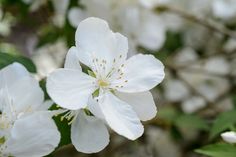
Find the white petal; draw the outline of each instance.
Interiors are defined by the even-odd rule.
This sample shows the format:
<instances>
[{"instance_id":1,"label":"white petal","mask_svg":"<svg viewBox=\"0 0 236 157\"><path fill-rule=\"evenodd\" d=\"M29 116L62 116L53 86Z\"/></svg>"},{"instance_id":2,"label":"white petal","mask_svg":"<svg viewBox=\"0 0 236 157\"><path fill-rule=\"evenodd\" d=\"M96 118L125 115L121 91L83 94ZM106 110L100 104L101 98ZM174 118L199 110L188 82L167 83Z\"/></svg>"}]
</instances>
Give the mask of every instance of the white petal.
<instances>
[{"instance_id":1,"label":"white petal","mask_svg":"<svg viewBox=\"0 0 236 157\"><path fill-rule=\"evenodd\" d=\"M58 69L51 73L47 79L47 90L50 96L59 106L72 110L83 108L87 105L88 99L91 95L95 89L95 85L93 84L95 80L94 78L78 70L68 69Z\"/></svg>"},{"instance_id":2,"label":"white petal","mask_svg":"<svg viewBox=\"0 0 236 157\"><path fill-rule=\"evenodd\" d=\"M75 147L79 152L88 153L94 153L98 152L102 150L108 145L109 141L109 134L107 129L103 122L101 120L97 119L93 116L88 116L82 111L81 110L78 116L74 122L72 123L71 132L71 138L72 142Z\"/></svg>"},{"instance_id":3,"label":"white petal","mask_svg":"<svg viewBox=\"0 0 236 157\"><path fill-rule=\"evenodd\" d=\"M164 67L162 63L152 55L144 55L140 54L134 56L127 60L125 64L124 63L123 74L122 79L119 79L112 82L112 85L115 89L117 85L122 87L116 89L121 92L134 93L140 92L147 91L151 89L157 85L163 80L165 75L164 71Z\"/></svg>"},{"instance_id":4,"label":"white petal","mask_svg":"<svg viewBox=\"0 0 236 157\"><path fill-rule=\"evenodd\" d=\"M74 69L82 71L82 69L80 65L78 56L76 55L78 55L78 51L77 51L76 47L71 47L68 52L66 56L66 58L64 68Z\"/></svg>"},{"instance_id":5,"label":"white petal","mask_svg":"<svg viewBox=\"0 0 236 157\"><path fill-rule=\"evenodd\" d=\"M147 91L149 92L135 93L124 93L118 92L114 93L123 101L126 102L133 107L134 111L136 112L138 116L142 121L146 121L151 119L155 117L157 112L157 109L153 98L151 92Z\"/></svg>"},{"instance_id":6,"label":"white petal","mask_svg":"<svg viewBox=\"0 0 236 157\"><path fill-rule=\"evenodd\" d=\"M212 5L213 14L217 17L228 20L229 19L235 16L236 10L236 2L233 0L227 0L229 1L223 0L214 0L213 4Z\"/></svg>"},{"instance_id":7,"label":"white petal","mask_svg":"<svg viewBox=\"0 0 236 157\"><path fill-rule=\"evenodd\" d=\"M225 141L229 143L236 143L236 132L232 131L227 131L229 132L225 132L221 134L221 136L223 139Z\"/></svg>"},{"instance_id":8,"label":"white petal","mask_svg":"<svg viewBox=\"0 0 236 157\"><path fill-rule=\"evenodd\" d=\"M121 55L125 60L128 50L128 43L127 38L118 33L113 33L110 29L107 22L103 20L98 18L91 17L82 21L79 25L76 32L76 47L78 48L80 60L81 62L90 67L92 67L92 60L94 59L98 59L100 63L103 60L107 61L106 62L106 71L110 71L114 59Z\"/></svg>"},{"instance_id":9,"label":"white petal","mask_svg":"<svg viewBox=\"0 0 236 157\"><path fill-rule=\"evenodd\" d=\"M11 102L12 101L13 108L18 112L22 112L29 109L34 111L35 110L43 103L44 99L44 94L37 81L37 80L32 77L25 77L23 78L18 78L17 84L12 85L8 90Z\"/></svg>"},{"instance_id":10,"label":"white petal","mask_svg":"<svg viewBox=\"0 0 236 157\"><path fill-rule=\"evenodd\" d=\"M142 135L144 131L144 129L137 115L134 111L130 105L123 101L122 101L115 96L109 92L104 95L103 95L99 101L99 104L102 111L109 126L115 131L119 134L131 140L135 140L136 139Z\"/></svg>"},{"instance_id":11,"label":"white petal","mask_svg":"<svg viewBox=\"0 0 236 157\"><path fill-rule=\"evenodd\" d=\"M5 85L9 87L12 85L14 85L19 79L20 78L25 77L29 77L30 74L29 73L24 66L20 64L15 62L16 63L11 64L0 70L0 88L2 88L4 84Z\"/></svg>"},{"instance_id":12,"label":"white petal","mask_svg":"<svg viewBox=\"0 0 236 157\"><path fill-rule=\"evenodd\" d=\"M103 113L97 101L95 100L91 97L89 99L88 106L87 107L92 114L96 117L101 119L102 120L106 119L105 118Z\"/></svg>"},{"instance_id":13,"label":"white petal","mask_svg":"<svg viewBox=\"0 0 236 157\"><path fill-rule=\"evenodd\" d=\"M86 18L86 14L85 11L84 11L77 7L74 7L70 9L68 13L68 19L70 24L75 28L77 28L77 27L82 20Z\"/></svg>"},{"instance_id":14,"label":"white petal","mask_svg":"<svg viewBox=\"0 0 236 157\"><path fill-rule=\"evenodd\" d=\"M49 109L50 109L50 107L55 103L51 100L46 100L43 104L39 106L38 110L41 111L45 111Z\"/></svg>"},{"instance_id":15,"label":"white petal","mask_svg":"<svg viewBox=\"0 0 236 157\"><path fill-rule=\"evenodd\" d=\"M38 112L23 118L16 121L11 131L11 135L10 137L6 142L7 146L6 153L9 153L14 156L21 157L36 157L48 155L50 153L56 148L59 143L60 139L60 134L55 124L50 115L48 112Z\"/></svg>"}]
</instances>

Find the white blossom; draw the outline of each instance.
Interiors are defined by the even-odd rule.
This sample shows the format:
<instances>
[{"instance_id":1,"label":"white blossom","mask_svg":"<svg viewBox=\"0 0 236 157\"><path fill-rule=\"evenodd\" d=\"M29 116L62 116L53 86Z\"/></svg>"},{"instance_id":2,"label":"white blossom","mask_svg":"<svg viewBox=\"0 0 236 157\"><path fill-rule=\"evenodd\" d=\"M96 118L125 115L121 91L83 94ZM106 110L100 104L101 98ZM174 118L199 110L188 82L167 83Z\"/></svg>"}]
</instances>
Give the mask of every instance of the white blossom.
<instances>
[{"instance_id":1,"label":"white blossom","mask_svg":"<svg viewBox=\"0 0 236 157\"><path fill-rule=\"evenodd\" d=\"M236 17L236 1L234 0L214 0L212 4L212 7L213 13L215 16L224 20L228 20L234 18L232 17Z\"/></svg>"},{"instance_id":2,"label":"white blossom","mask_svg":"<svg viewBox=\"0 0 236 157\"><path fill-rule=\"evenodd\" d=\"M94 0L83 0L80 2L86 9L77 8L73 8L69 11L68 16L69 21L73 27L77 27L80 21L86 18L91 16L95 16L106 20L110 23L112 28L117 31L121 32L127 36L130 40L129 45L131 55L136 51L137 46L139 45L151 50L156 50L161 48L165 41L166 37L166 27L164 22L164 18L154 13L150 8L146 7L141 2L137 1L125 1L123 0L118 2L114 0L108 2L105 0L98 1Z\"/></svg>"},{"instance_id":3,"label":"white blossom","mask_svg":"<svg viewBox=\"0 0 236 157\"><path fill-rule=\"evenodd\" d=\"M225 142L232 143L236 143L236 132L232 131L227 131L229 132L225 132L221 134L221 136Z\"/></svg>"},{"instance_id":4,"label":"white blossom","mask_svg":"<svg viewBox=\"0 0 236 157\"><path fill-rule=\"evenodd\" d=\"M76 46L71 48L67 55L64 69L59 69L50 74L47 80L47 89L50 96L56 103L62 107L73 111L68 111L64 117L71 119L72 127L71 134L72 142L78 151L89 153L97 152L103 149L109 143L109 135L104 123L108 124L111 128L119 134L129 139L134 140L141 136L144 130L140 120L150 120L155 116L157 111L152 95L148 90L154 87L162 81L164 77L164 67L161 62L150 55L143 55L139 54L127 59L128 45L127 38L118 33L113 33L106 22L100 19L91 17L86 19L80 23L76 32ZM91 69L90 76L82 72L79 62L83 63ZM95 117L85 114L83 109L90 111Z\"/></svg>"},{"instance_id":5,"label":"white blossom","mask_svg":"<svg viewBox=\"0 0 236 157\"><path fill-rule=\"evenodd\" d=\"M50 153L56 148L60 140L60 134L52 118L53 114L49 111L47 111L49 102L44 102L44 95L38 83L28 72L22 65L18 63L14 63L4 68L0 72L0 112L1 110L0 119L0 156L3 157L13 156L16 157L36 157L48 155Z\"/></svg>"}]
</instances>

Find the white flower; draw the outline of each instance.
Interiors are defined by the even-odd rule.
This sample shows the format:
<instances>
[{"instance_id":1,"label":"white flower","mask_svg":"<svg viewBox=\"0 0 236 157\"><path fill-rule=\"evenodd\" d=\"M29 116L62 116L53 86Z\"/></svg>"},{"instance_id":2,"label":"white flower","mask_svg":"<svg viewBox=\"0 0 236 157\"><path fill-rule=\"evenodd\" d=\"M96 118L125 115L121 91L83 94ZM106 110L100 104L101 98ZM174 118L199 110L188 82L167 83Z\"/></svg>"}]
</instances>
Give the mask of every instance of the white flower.
<instances>
[{"instance_id":1,"label":"white flower","mask_svg":"<svg viewBox=\"0 0 236 157\"><path fill-rule=\"evenodd\" d=\"M66 16L66 12L70 2L69 0L52 0L52 3L54 7L55 12L54 14L53 21L57 26L62 27L64 25Z\"/></svg>"},{"instance_id":2,"label":"white flower","mask_svg":"<svg viewBox=\"0 0 236 157\"><path fill-rule=\"evenodd\" d=\"M134 54L138 45L142 46L151 50L156 50L161 48L165 41L166 37L166 26L164 22L162 17L157 15L148 7L143 6L142 2L136 1L119 1L118 4L116 0L107 1L105 0L100 0L99 2L95 0L82 0L80 3L86 8L83 10L79 8L73 8L69 11L68 16L69 21L73 27L77 27L79 23L82 20L90 16L94 16L105 19L110 23L112 28L117 31L121 32L129 37L130 41L129 46L131 54Z\"/></svg>"},{"instance_id":3,"label":"white flower","mask_svg":"<svg viewBox=\"0 0 236 157\"><path fill-rule=\"evenodd\" d=\"M236 132L232 131L227 131L229 132L225 132L221 134L221 136L223 139L225 141L229 143L236 143Z\"/></svg>"},{"instance_id":4,"label":"white flower","mask_svg":"<svg viewBox=\"0 0 236 157\"><path fill-rule=\"evenodd\" d=\"M162 63L150 55L137 55L126 60L128 49L128 42L126 37L118 33L113 33L105 21L97 18L88 18L82 21L78 27L76 34L76 47L72 47L68 52L65 63L65 68L56 70L47 78L47 90L52 99L59 105L64 108L71 110L65 115L68 119L74 117L72 121L72 129L71 134L72 142L79 151L89 153L100 151L108 144L109 140L107 129L103 123L107 123L113 130L129 139L134 140L142 135L144 128L139 120L148 120L152 118L156 115L156 107L152 95L148 90L154 87L162 81L164 77L164 67ZM88 75L82 72L79 62L83 63L92 70L92 74ZM81 109L87 108L96 116L89 116ZM96 119L95 117L102 119L100 120ZM93 93L94 99L92 98Z\"/></svg>"},{"instance_id":5,"label":"white flower","mask_svg":"<svg viewBox=\"0 0 236 157\"><path fill-rule=\"evenodd\" d=\"M4 36L8 36L9 35L11 31L11 27L14 21L14 19L11 14L7 13L6 12L4 16L4 14L1 8L0 7L0 35ZM0 6L1 7L1 4Z\"/></svg>"},{"instance_id":6,"label":"white flower","mask_svg":"<svg viewBox=\"0 0 236 157\"><path fill-rule=\"evenodd\" d=\"M224 20L228 20L234 17L236 17L236 1L234 0L214 0L212 4L212 7L213 13L215 16Z\"/></svg>"},{"instance_id":7,"label":"white flower","mask_svg":"<svg viewBox=\"0 0 236 157\"><path fill-rule=\"evenodd\" d=\"M3 68L0 72L0 112L1 110L0 119L0 156L3 157L13 156L16 157L35 157L44 156L52 152L57 146L60 140L60 135L54 122L52 119L52 112L47 111L48 103L44 103L44 96L43 92L36 81L21 64L15 63Z\"/></svg>"}]
</instances>

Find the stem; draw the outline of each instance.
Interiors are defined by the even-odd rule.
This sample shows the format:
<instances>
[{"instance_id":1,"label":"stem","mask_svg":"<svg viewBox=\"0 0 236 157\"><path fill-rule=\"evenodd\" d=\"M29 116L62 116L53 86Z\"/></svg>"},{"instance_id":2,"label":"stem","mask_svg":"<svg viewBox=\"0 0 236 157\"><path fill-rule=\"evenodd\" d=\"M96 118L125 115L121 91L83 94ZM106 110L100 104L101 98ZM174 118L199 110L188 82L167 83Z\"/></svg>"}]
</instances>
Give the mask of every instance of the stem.
<instances>
[{"instance_id":1,"label":"stem","mask_svg":"<svg viewBox=\"0 0 236 157\"><path fill-rule=\"evenodd\" d=\"M218 32L228 37L231 37L236 39L236 32L232 31L228 29L216 22L211 21L198 17L185 11L171 6L164 5L160 5L154 8L155 11L167 11L171 13L179 15L179 16L195 23L199 24L208 28L216 32Z\"/></svg>"}]
</instances>

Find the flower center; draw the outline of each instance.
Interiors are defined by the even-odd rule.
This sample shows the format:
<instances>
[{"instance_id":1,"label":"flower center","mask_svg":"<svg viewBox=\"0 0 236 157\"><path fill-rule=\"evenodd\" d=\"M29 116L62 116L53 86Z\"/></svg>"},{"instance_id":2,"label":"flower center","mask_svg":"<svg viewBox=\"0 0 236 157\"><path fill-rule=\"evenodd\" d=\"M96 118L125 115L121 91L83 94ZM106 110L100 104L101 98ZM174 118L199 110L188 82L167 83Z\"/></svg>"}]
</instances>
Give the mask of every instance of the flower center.
<instances>
[{"instance_id":1,"label":"flower center","mask_svg":"<svg viewBox=\"0 0 236 157\"><path fill-rule=\"evenodd\" d=\"M109 83L106 81L102 80L98 80L98 85L101 87L105 87L109 86Z\"/></svg>"}]
</instances>

